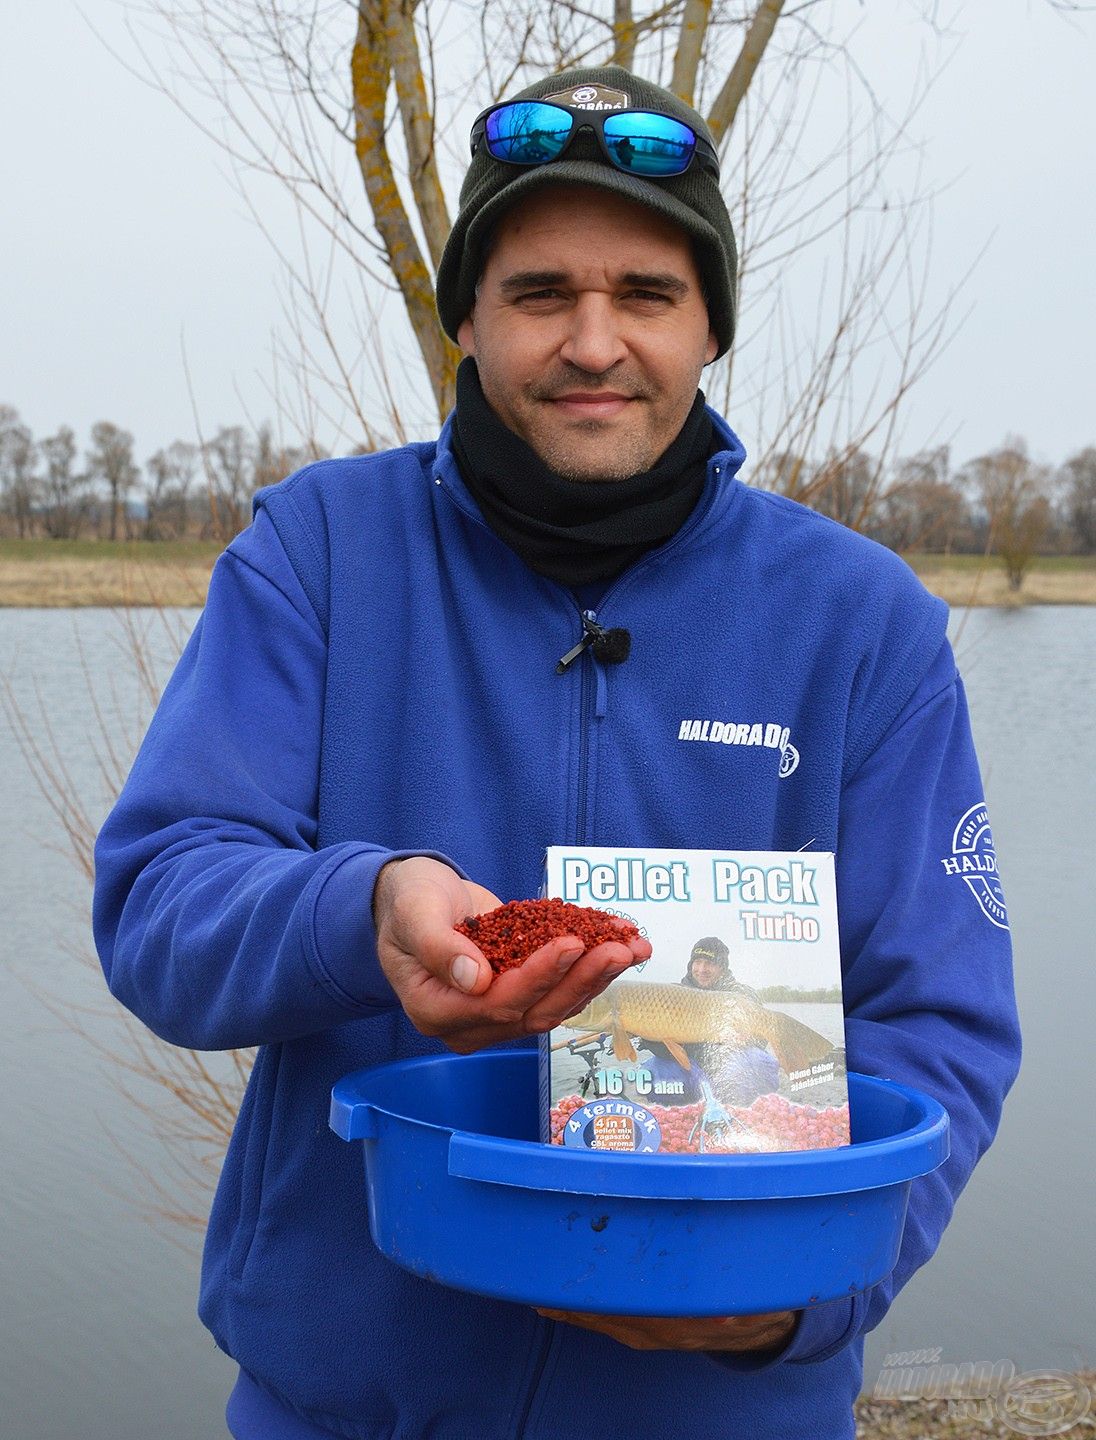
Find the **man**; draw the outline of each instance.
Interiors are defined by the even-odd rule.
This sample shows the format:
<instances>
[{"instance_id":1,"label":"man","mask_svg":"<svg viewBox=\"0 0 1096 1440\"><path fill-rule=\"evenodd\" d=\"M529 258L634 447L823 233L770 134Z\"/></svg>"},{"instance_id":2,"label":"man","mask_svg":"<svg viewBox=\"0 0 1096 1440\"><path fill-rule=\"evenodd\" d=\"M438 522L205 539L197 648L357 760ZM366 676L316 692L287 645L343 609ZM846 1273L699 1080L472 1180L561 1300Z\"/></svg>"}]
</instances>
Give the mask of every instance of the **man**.
<instances>
[{"instance_id":1,"label":"man","mask_svg":"<svg viewBox=\"0 0 1096 1440\"><path fill-rule=\"evenodd\" d=\"M692 1063L692 1070L684 1070L666 1046L657 1040L642 1041L651 1058L643 1061L656 1081L671 1081L681 1086L680 1090L666 1094L664 1101L673 1104L693 1104L702 1096L702 1082L712 1083L712 1076L718 1076L715 1089L727 1104L746 1106L759 1096L775 1091L779 1086L780 1068L763 1037L755 1036L741 1046L707 1042L693 1042L682 1046ZM715 936L707 936L695 941L681 984L692 989L738 994L761 1005L760 998L755 990L735 979L729 963L729 949L725 941Z\"/></svg>"},{"instance_id":2,"label":"man","mask_svg":"<svg viewBox=\"0 0 1096 1440\"><path fill-rule=\"evenodd\" d=\"M97 848L96 939L112 991L167 1040L200 1048L260 1046L210 1219L199 1313L242 1372L228 1409L230 1429L244 1439L554 1440L562 1436L851 1436L863 1335L938 1241L956 1195L991 1138L1019 1056L1007 934L940 860L982 796L961 691L945 636L945 612L897 558L811 512L736 481L744 450L696 391L703 367L732 343L736 251L703 121L667 93L616 68L549 77L483 118L438 283L441 320L464 348L456 411L436 443L312 466L257 496L254 522L217 563L205 610ZM915 1186L898 1269L871 1292L800 1313L679 1320L542 1314L419 1281L377 1255L369 1240L357 1158L325 1129L329 1087L348 1070L416 1054L524 1043L577 1011L643 949L554 941L520 969L493 980L482 956L452 928L467 913L536 891L548 843L836 851L851 1065L925 1087L951 1109L953 1158Z\"/></svg>"},{"instance_id":3,"label":"man","mask_svg":"<svg viewBox=\"0 0 1096 1440\"><path fill-rule=\"evenodd\" d=\"M730 952L726 942L714 935L697 940L692 948L685 973L680 983L689 987L706 990L735 991L755 1000L760 1000L756 991L736 979L730 968Z\"/></svg>"}]
</instances>

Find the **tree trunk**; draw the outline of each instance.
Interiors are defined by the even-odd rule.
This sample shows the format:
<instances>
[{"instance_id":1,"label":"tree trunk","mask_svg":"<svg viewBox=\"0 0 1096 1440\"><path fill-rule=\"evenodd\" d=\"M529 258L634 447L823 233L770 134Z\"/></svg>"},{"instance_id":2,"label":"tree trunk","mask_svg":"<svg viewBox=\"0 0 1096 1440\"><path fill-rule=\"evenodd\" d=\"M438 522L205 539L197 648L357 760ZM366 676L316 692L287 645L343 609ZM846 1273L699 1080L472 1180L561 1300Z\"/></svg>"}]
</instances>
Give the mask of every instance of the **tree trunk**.
<instances>
[{"instance_id":1,"label":"tree trunk","mask_svg":"<svg viewBox=\"0 0 1096 1440\"><path fill-rule=\"evenodd\" d=\"M400 0L359 0L357 32L351 59L355 153L375 222L386 252L389 266L399 288L435 394L439 417L447 415L455 400L455 373L460 353L442 332L436 310L432 280L400 195L386 144L385 127L386 101L393 59L389 39L390 31L400 33L413 26L410 3ZM397 49L408 50L405 32Z\"/></svg>"},{"instance_id":2,"label":"tree trunk","mask_svg":"<svg viewBox=\"0 0 1096 1440\"><path fill-rule=\"evenodd\" d=\"M633 69L637 31L633 18L631 0L614 0L613 37L614 46L610 62L628 69Z\"/></svg>"},{"instance_id":3,"label":"tree trunk","mask_svg":"<svg viewBox=\"0 0 1096 1440\"><path fill-rule=\"evenodd\" d=\"M438 267L451 225L436 160L434 117L430 111L414 25L414 13L419 0L390 0L387 33L389 49L409 163L409 177L416 206L434 269Z\"/></svg>"},{"instance_id":4,"label":"tree trunk","mask_svg":"<svg viewBox=\"0 0 1096 1440\"><path fill-rule=\"evenodd\" d=\"M686 0L682 16L670 88L672 92L688 104L693 104L697 73L701 57L705 35L709 23L712 0Z\"/></svg>"},{"instance_id":5,"label":"tree trunk","mask_svg":"<svg viewBox=\"0 0 1096 1440\"><path fill-rule=\"evenodd\" d=\"M750 23L742 48L708 115L708 124L718 148L733 126L739 106L747 92L780 16L784 0L763 0Z\"/></svg>"}]
</instances>

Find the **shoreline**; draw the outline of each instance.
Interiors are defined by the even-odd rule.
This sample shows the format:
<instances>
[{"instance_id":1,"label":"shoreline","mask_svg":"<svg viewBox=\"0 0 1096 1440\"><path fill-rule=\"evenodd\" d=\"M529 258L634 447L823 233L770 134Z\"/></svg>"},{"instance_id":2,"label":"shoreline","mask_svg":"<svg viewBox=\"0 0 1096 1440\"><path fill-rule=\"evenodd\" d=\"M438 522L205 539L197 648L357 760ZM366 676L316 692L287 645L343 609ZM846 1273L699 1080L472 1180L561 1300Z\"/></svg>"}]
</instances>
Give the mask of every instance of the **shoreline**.
<instances>
[{"instance_id":1,"label":"shoreline","mask_svg":"<svg viewBox=\"0 0 1096 1440\"><path fill-rule=\"evenodd\" d=\"M200 607L204 605L210 572L221 547L199 542L162 545L140 542L113 545L94 542L0 542L0 608L61 608ZM1020 591L1010 591L1000 563L977 556L916 556L905 557L930 591L954 607L1022 608L1031 605L1096 605L1096 557L1045 557L1034 561Z\"/></svg>"}]
</instances>

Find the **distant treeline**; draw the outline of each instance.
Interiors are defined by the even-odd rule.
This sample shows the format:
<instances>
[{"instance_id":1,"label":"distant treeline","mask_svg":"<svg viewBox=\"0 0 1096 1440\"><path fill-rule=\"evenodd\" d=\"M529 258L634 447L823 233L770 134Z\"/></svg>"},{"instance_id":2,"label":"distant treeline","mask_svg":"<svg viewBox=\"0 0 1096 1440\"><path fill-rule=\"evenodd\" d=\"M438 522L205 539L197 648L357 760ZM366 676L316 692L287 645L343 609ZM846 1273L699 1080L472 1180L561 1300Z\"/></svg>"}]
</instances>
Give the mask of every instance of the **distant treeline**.
<instances>
[{"instance_id":1,"label":"distant treeline","mask_svg":"<svg viewBox=\"0 0 1096 1440\"><path fill-rule=\"evenodd\" d=\"M1083 448L1056 467L1033 461L1022 438L1009 437L999 448L956 467L946 446L887 462L857 448L815 459L790 453L771 455L743 477L750 483L794 498L902 553L1000 555L1015 586L1035 554L1093 554L1096 550L1096 446ZM0 536L172 540L184 538L228 540L249 522L252 494L324 454L317 446L276 444L268 424L253 433L241 426L222 427L201 445L177 439L138 464L132 434L107 420L94 425L83 453L69 426L37 441L14 408L0 404Z\"/></svg>"},{"instance_id":2,"label":"distant treeline","mask_svg":"<svg viewBox=\"0 0 1096 1440\"><path fill-rule=\"evenodd\" d=\"M839 987L808 989L795 988L784 985L763 987L757 992L762 1001L785 1004L806 1003L841 1003L842 997Z\"/></svg>"},{"instance_id":3,"label":"distant treeline","mask_svg":"<svg viewBox=\"0 0 1096 1440\"><path fill-rule=\"evenodd\" d=\"M177 440L147 458L143 468L135 461L133 434L106 420L95 424L82 454L70 426L37 441L12 407L0 404L0 535L19 538L176 540L189 538L227 542L250 522L253 493L323 455L308 445L286 446L276 443L267 424L253 434L241 426L223 427L201 444Z\"/></svg>"}]
</instances>

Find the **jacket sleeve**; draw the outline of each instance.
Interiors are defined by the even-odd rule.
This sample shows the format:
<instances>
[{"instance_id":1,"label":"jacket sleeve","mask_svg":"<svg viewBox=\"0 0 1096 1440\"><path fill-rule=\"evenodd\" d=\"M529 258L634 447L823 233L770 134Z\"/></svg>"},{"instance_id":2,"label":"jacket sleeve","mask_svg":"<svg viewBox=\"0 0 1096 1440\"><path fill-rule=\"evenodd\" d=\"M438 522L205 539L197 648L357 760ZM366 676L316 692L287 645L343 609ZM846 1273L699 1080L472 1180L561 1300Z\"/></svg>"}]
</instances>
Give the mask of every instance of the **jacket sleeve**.
<instances>
[{"instance_id":1,"label":"jacket sleeve","mask_svg":"<svg viewBox=\"0 0 1096 1440\"><path fill-rule=\"evenodd\" d=\"M215 566L206 607L169 682L126 784L97 841L93 922L99 956L112 993L164 1040L195 1049L243 1047L295 1038L397 1005L378 963L371 908L375 877L386 862L409 853L366 843L344 843L317 850L317 794L326 662L326 638L266 515L260 510L251 528L234 541Z\"/></svg>"},{"instance_id":2,"label":"jacket sleeve","mask_svg":"<svg viewBox=\"0 0 1096 1440\"><path fill-rule=\"evenodd\" d=\"M732 1368L767 1368L768 1364L824 1361L880 1323L900 1288L934 1254L961 1190L996 1133L1003 1102L1019 1067L1020 1045L1007 922L994 892L996 858L986 829L979 826L981 864L990 868L970 881L954 854L957 834L981 808L982 790L963 688L947 641L908 705L844 788L836 863L848 1069L905 1083L936 1098L950 1114L951 1155L942 1168L913 1182L900 1255L894 1272L870 1291L804 1312L789 1344L775 1359L757 1364L731 1362Z\"/></svg>"}]
</instances>

